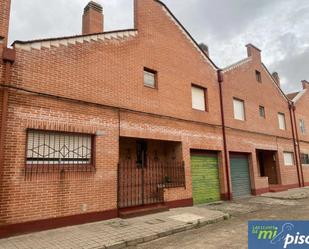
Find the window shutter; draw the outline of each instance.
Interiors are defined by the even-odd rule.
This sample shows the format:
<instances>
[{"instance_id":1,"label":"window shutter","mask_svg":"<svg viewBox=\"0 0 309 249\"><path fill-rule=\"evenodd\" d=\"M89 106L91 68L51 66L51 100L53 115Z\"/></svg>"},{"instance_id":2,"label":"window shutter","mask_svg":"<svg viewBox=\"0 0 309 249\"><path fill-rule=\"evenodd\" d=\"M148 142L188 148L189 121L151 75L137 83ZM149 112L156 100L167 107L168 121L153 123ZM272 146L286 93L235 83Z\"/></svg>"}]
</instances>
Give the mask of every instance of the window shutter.
<instances>
[{"instance_id":1,"label":"window shutter","mask_svg":"<svg viewBox=\"0 0 309 249\"><path fill-rule=\"evenodd\" d=\"M245 119L244 102L241 100L234 99L233 101L234 109L234 118L238 120L245 120Z\"/></svg>"},{"instance_id":2,"label":"window shutter","mask_svg":"<svg viewBox=\"0 0 309 249\"><path fill-rule=\"evenodd\" d=\"M192 86L192 108L195 109L199 110L204 111L206 110L205 101L205 89L197 87Z\"/></svg>"},{"instance_id":3,"label":"window shutter","mask_svg":"<svg viewBox=\"0 0 309 249\"><path fill-rule=\"evenodd\" d=\"M279 128L282 130L286 130L285 119L285 115L281 113L278 114Z\"/></svg>"},{"instance_id":4,"label":"window shutter","mask_svg":"<svg viewBox=\"0 0 309 249\"><path fill-rule=\"evenodd\" d=\"M286 166L290 166L294 165L293 153L289 152L284 152L284 163Z\"/></svg>"}]
</instances>

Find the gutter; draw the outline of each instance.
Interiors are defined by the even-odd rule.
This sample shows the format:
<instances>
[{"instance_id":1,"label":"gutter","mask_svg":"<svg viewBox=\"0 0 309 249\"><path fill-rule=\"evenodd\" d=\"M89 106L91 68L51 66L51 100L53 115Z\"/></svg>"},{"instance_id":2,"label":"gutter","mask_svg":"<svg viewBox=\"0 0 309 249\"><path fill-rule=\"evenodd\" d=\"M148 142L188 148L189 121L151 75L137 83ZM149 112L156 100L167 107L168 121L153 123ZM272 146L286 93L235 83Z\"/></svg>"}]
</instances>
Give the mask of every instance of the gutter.
<instances>
[{"instance_id":1,"label":"gutter","mask_svg":"<svg viewBox=\"0 0 309 249\"><path fill-rule=\"evenodd\" d=\"M300 171L302 180L302 187L304 187L305 186L303 170L301 160L301 158L300 143L297 127L296 113L295 115L296 109L296 107L293 103L292 105L292 111L294 119L295 129L296 138L298 154L299 158Z\"/></svg>"},{"instance_id":2,"label":"gutter","mask_svg":"<svg viewBox=\"0 0 309 249\"><path fill-rule=\"evenodd\" d=\"M223 143L224 151L225 166L227 186L227 200L231 200L232 199L230 186L230 182L229 163L229 158L227 148L227 142L225 124L224 108L223 97L223 89L222 85L224 80L223 76L222 71L220 68L217 72L218 81L219 85L220 101L221 120L222 124Z\"/></svg>"},{"instance_id":3,"label":"gutter","mask_svg":"<svg viewBox=\"0 0 309 249\"><path fill-rule=\"evenodd\" d=\"M2 195L3 184L4 166L4 154L5 140L7 125L8 108L9 96L8 89L4 88L3 90L2 109L1 107L2 116L0 122L0 176L0 195ZM7 48L3 49L2 57L1 55L4 65L4 71L3 75L4 75L3 79L4 85L10 85L11 75L11 69L12 65L15 61L15 50Z\"/></svg>"},{"instance_id":4,"label":"gutter","mask_svg":"<svg viewBox=\"0 0 309 249\"><path fill-rule=\"evenodd\" d=\"M297 143L295 136L294 125L295 122L293 122L293 114L292 116L293 107L294 107L292 103L290 101L289 106L289 111L290 115L291 123L292 130L293 142L295 157L297 172L299 187L302 187L301 179L300 179L299 162L299 157L296 155L298 154L297 147L296 143Z\"/></svg>"}]
</instances>

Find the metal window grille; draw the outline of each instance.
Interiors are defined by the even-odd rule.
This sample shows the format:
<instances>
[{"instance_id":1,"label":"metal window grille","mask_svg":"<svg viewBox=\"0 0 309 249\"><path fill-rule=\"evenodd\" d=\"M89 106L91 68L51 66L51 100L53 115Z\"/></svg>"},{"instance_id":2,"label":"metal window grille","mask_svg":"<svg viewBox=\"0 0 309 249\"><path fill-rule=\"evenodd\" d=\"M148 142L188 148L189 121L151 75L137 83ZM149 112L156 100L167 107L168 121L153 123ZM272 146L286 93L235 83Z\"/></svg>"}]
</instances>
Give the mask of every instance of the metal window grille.
<instances>
[{"instance_id":1,"label":"metal window grille","mask_svg":"<svg viewBox=\"0 0 309 249\"><path fill-rule=\"evenodd\" d=\"M68 133L46 131L32 130L28 130L27 135L26 167L28 170L33 168L40 169L45 172L51 168L55 169L59 168L64 169L84 170L88 167L93 167L93 135L82 134Z\"/></svg>"}]
</instances>

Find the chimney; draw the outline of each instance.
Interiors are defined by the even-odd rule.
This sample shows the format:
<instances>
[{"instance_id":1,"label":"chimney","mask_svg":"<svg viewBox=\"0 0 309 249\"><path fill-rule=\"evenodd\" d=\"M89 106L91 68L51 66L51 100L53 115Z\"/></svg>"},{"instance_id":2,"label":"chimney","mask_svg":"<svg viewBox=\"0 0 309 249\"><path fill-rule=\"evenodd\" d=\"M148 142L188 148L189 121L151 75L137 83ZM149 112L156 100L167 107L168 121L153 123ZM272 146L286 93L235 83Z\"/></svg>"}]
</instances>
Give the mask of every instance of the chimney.
<instances>
[{"instance_id":1,"label":"chimney","mask_svg":"<svg viewBox=\"0 0 309 249\"><path fill-rule=\"evenodd\" d=\"M306 80L302 80L302 82L303 90L308 89L309 89L309 82Z\"/></svg>"},{"instance_id":2,"label":"chimney","mask_svg":"<svg viewBox=\"0 0 309 249\"><path fill-rule=\"evenodd\" d=\"M258 59L260 62L261 60L261 50L259 49L255 46L251 44L247 44L246 47L247 47L247 51L248 57L250 57Z\"/></svg>"},{"instance_id":3,"label":"chimney","mask_svg":"<svg viewBox=\"0 0 309 249\"><path fill-rule=\"evenodd\" d=\"M199 46L209 57L209 48L206 44L202 43L200 43Z\"/></svg>"},{"instance_id":4,"label":"chimney","mask_svg":"<svg viewBox=\"0 0 309 249\"><path fill-rule=\"evenodd\" d=\"M90 1L84 9L83 19L82 26L82 34L84 35L98 33L102 33L104 29L103 26L104 24L103 7L99 4L93 1Z\"/></svg>"},{"instance_id":5,"label":"chimney","mask_svg":"<svg viewBox=\"0 0 309 249\"><path fill-rule=\"evenodd\" d=\"M273 78L278 86L280 87L280 78L278 73L276 72L275 71L272 75Z\"/></svg>"},{"instance_id":6,"label":"chimney","mask_svg":"<svg viewBox=\"0 0 309 249\"><path fill-rule=\"evenodd\" d=\"M7 46L8 34L9 26L10 12L11 0L1 0L0 3L0 46L4 45L2 46L6 47Z\"/></svg>"}]
</instances>

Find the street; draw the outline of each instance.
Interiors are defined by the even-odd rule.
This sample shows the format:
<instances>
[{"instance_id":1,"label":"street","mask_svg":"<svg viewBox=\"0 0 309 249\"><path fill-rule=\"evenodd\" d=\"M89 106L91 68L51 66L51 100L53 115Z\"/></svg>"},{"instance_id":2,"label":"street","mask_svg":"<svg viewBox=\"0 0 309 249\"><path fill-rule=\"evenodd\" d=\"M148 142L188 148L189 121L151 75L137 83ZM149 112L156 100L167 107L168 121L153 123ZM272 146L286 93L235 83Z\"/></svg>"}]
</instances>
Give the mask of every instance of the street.
<instances>
[{"instance_id":1,"label":"street","mask_svg":"<svg viewBox=\"0 0 309 249\"><path fill-rule=\"evenodd\" d=\"M266 219L277 220L309 220L309 198L306 199L293 201L290 204L283 200L281 205L278 199L278 205L272 205L271 208L265 207L262 203L259 207L259 210L251 210L252 212L245 214L242 213L240 209L235 211L230 220L228 220L197 229L180 233L148 243L131 248L146 249L172 249L176 248L187 249L234 249L247 248L247 220L254 220Z\"/></svg>"}]
</instances>

